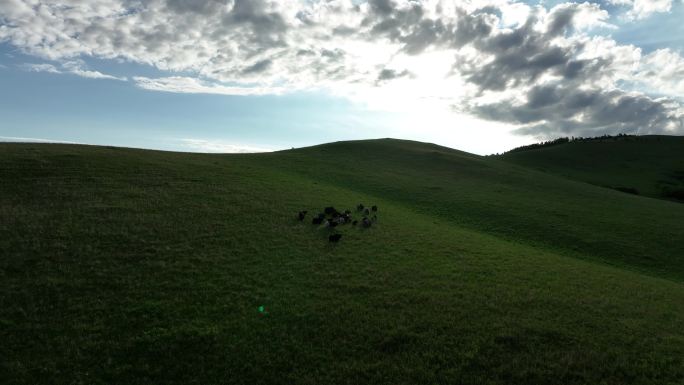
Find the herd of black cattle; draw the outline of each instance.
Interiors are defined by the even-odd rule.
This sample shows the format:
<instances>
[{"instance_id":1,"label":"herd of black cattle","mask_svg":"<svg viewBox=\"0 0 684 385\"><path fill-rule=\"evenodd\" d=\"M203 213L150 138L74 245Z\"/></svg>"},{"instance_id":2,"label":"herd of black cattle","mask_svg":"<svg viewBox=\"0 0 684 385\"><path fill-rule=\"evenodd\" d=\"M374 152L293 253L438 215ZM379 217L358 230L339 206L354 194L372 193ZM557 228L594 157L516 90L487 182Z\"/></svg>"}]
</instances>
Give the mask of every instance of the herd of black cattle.
<instances>
[{"instance_id":1,"label":"herd of black cattle","mask_svg":"<svg viewBox=\"0 0 684 385\"><path fill-rule=\"evenodd\" d=\"M321 226L327 228L334 229L338 226L350 224L355 228L358 224L363 228L370 228L377 220L378 207L374 205L370 208L365 207L362 203L357 206L357 212L362 213L362 217L361 221L353 219L351 210L347 210L340 212L333 207L326 207L323 212L317 214L312 220L311 224ZM338 243L343 235L335 232L334 234L329 235L328 241L332 243ZM307 210L298 212L297 218L300 222L304 221L308 212Z\"/></svg>"}]
</instances>

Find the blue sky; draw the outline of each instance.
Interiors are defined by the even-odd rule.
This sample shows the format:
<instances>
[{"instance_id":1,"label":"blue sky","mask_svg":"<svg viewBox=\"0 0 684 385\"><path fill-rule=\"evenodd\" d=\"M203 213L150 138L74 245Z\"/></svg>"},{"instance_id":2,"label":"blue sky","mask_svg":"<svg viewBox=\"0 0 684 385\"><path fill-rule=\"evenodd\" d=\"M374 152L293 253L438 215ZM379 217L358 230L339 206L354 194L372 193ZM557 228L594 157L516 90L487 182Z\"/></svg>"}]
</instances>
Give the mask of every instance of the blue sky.
<instances>
[{"instance_id":1,"label":"blue sky","mask_svg":"<svg viewBox=\"0 0 684 385\"><path fill-rule=\"evenodd\" d=\"M285 149L339 140L392 137L429 141L480 154L498 152L535 141L564 135L587 136L618 132L684 134L682 100L684 92L684 5L680 0L647 2L618 0L591 3L491 1L333 1L199 0L189 4L173 0L156 0L141 8L126 1L61 2L8 0L0 5L0 140L44 140L187 151L232 152Z\"/></svg>"},{"instance_id":2,"label":"blue sky","mask_svg":"<svg viewBox=\"0 0 684 385\"><path fill-rule=\"evenodd\" d=\"M0 81L4 88L0 95L0 111L3 117L0 135L6 138L35 138L83 143L103 144L172 150L194 150L182 141L190 139L268 149L276 149L316 144L336 140L386 136L391 134L392 117L382 112L356 107L348 99L332 97L323 93L304 92L287 95L238 96L203 94L189 94L151 91L140 88L129 82L105 79L89 79L75 75L25 71L20 64L36 60L14 52L15 57L4 62L8 67L0 72ZM153 69L130 68L134 65L125 69L115 68L109 72L123 77L130 71L156 73ZM90 67L106 70L107 62L103 65ZM3 45L3 52L11 51L11 47Z\"/></svg>"}]
</instances>

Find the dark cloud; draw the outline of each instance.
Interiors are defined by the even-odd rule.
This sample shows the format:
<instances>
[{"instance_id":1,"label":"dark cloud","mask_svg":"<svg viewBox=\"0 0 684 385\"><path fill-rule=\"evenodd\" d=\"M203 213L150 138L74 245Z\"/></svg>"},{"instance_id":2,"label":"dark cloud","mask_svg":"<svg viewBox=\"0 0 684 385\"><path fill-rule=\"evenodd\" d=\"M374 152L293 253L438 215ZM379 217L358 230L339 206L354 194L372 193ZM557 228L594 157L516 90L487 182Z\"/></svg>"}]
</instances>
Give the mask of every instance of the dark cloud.
<instances>
[{"instance_id":1,"label":"dark cloud","mask_svg":"<svg viewBox=\"0 0 684 385\"><path fill-rule=\"evenodd\" d=\"M549 138L566 135L587 136L604 134L633 133L647 134L666 133L673 130L679 132L684 131L684 122L672 105L673 101L666 99L654 99L645 95L625 92L617 89L606 91L598 89L585 90L575 86L568 87L559 83L554 85L534 86L526 95L526 102L522 103L510 100L474 107L470 111L483 118L524 125L516 131L521 134Z\"/></svg>"},{"instance_id":2,"label":"dark cloud","mask_svg":"<svg viewBox=\"0 0 684 385\"><path fill-rule=\"evenodd\" d=\"M194 0L190 1L184 0L167 0L167 5L170 10L179 13L194 13L204 15L210 15L220 11L227 6L226 1L222 0Z\"/></svg>"},{"instance_id":3,"label":"dark cloud","mask_svg":"<svg viewBox=\"0 0 684 385\"><path fill-rule=\"evenodd\" d=\"M460 48L476 40L489 35L493 30L498 22L495 14L500 13L495 7L484 7L473 13L469 13L457 7L457 19L455 23L451 20L447 21L440 18L434 19L425 16L426 12L420 3L411 3L410 7L404 8L393 8L372 21L366 20L365 24L372 24L371 32L372 38L385 37L404 44L402 51L410 55L418 55L429 47L438 48Z\"/></svg>"},{"instance_id":4,"label":"dark cloud","mask_svg":"<svg viewBox=\"0 0 684 385\"><path fill-rule=\"evenodd\" d=\"M283 34L287 31L288 26L282 15L276 12L270 12L266 11L266 3L262 0L235 0L232 10L228 13L224 19L224 23L229 27L232 25L248 25L254 40L259 42L269 47L274 42L281 42Z\"/></svg>"},{"instance_id":5,"label":"dark cloud","mask_svg":"<svg viewBox=\"0 0 684 385\"><path fill-rule=\"evenodd\" d=\"M559 35L568 30L572 25L573 20L578 12L578 8L569 6L570 7L560 8L555 12L550 15L550 21L548 25L547 31L547 35L552 36Z\"/></svg>"},{"instance_id":6,"label":"dark cloud","mask_svg":"<svg viewBox=\"0 0 684 385\"><path fill-rule=\"evenodd\" d=\"M451 32L452 26L446 25L440 20L423 19L407 34L400 39L405 44L404 51L411 55L417 55L421 53L429 47L435 45L439 42L445 40L445 36Z\"/></svg>"},{"instance_id":7,"label":"dark cloud","mask_svg":"<svg viewBox=\"0 0 684 385\"><path fill-rule=\"evenodd\" d=\"M250 66L249 66L242 70L242 73L248 75L261 73L267 70L272 66L273 62L269 59L265 59L265 60L258 61L258 62Z\"/></svg>"},{"instance_id":8,"label":"dark cloud","mask_svg":"<svg viewBox=\"0 0 684 385\"><path fill-rule=\"evenodd\" d=\"M471 21L475 26L465 29L468 33L467 37L480 52L487 55L492 59L485 64L464 68L462 72L469 81L477 85L483 90L495 90L500 91L526 84L532 84L545 73L566 74L577 77L578 73L584 70L582 63L572 64L573 58L580 47L576 45L562 47L555 45L551 42L552 35L538 31L534 28L538 20L533 14L523 25L511 31L496 34L492 34L490 29L482 27L482 21L474 18L466 19ZM479 35L471 31L480 31Z\"/></svg>"},{"instance_id":9,"label":"dark cloud","mask_svg":"<svg viewBox=\"0 0 684 385\"><path fill-rule=\"evenodd\" d=\"M314 50L308 49L301 49L297 51L297 56L315 56L316 54Z\"/></svg>"},{"instance_id":10,"label":"dark cloud","mask_svg":"<svg viewBox=\"0 0 684 385\"><path fill-rule=\"evenodd\" d=\"M337 26L332 29L333 35L344 36L349 36L354 34L358 31L355 28L341 25L343 26Z\"/></svg>"},{"instance_id":11,"label":"dark cloud","mask_svg":"<svg viewBox=\"0 0 684 385\"><path fill-rule=\"evenodd\" d=\"M338 60L342 59L345 55L345 52L340 49L335 49L331 50L327 49L323 49L321 52L321 56L327 58L331 60Z\"/></svg>"},{"instance_id":12,"label":"dark cloud","mask_svg":"<svg viewBox=\"0 0 684 385\"><path fill-rule=\"evenodd\" d=\"M379 16L365 19L363 25L372 25L370 32L371 38L385 37L404 44L403 52L412 55L419 54L429 47L441 45L448 40L454 28L452 24L446 24L440 19L424 18L425 11L420 3L411 3L409 7L398 8L385 1L378 1L374 3L382 3L382 6L370 4Z\"/></svg>"},{"instance_id":13,"label":"dark cloud","mask_svg":"<svg viewBox=\"0 0 684 385\"><path fill-rule=\"evenodd\" d=\"M594 84L600 79L611 76L614 71L614 63L620 59L607 51L603 57L594 59L578 59L578 54L585 48L583 41L575 40L570 44L558 45L553 39L571 29L579 13L576 7L564 6L557 9L548 16L546 27L543 31L536 28L540 19L533 13L525 23L510 31L493 33L484 15L461 15L455 37L460 45L466 42L476 48L480 55L456 64L457 70L472 84L477 86L481 93L495 91L512 95L500 102L485 104L476 104L468 110L481 118L523 125L517 133L545 137L561 135L583 136L610 133L661 133L673 128L683 130L681 117L671 104L671 100L654 98L617 89L601 89ZM554 82L542 80L544 76L554 78ZM522 92L524 96L524 103L517 96Z\"/></svg>"},{"instance_id":14,"label":"dark cloud","mask_svg":"<svg viewBox=\"0 0 684 385\"><path fill-rule=\"evenodd\" d=\"M369 4L372 10L377 14L381 15L386 16L392 13L396 7L396 3L391 0L369 0Z\"/></svg>"},{"instance_id":15,"label":"dark cloud","mask_svg":"<svg viewBox=\"0 0 684 385\"><path fill-rule=\"evenodd\" d=\"M402 71L400 72L393 69L384 69L379 73L378 78L378 82L387 81L403 77L410 76L411 76L411 73L407 70Z\"/></svg>"},{"instance_id":16,"label":"dark cloud","mask_svg":"<svg viewBox=\"0 0 684 385\"><path fill-rule=\"evenodd\" d=\"M459 10L455 33L451 42L455 48L460 48L477 40L481 39L490 35L494 29L496 20L491 17L488 12L483 13L469 14L462 10Z\"/></svg>"}]
</instances>

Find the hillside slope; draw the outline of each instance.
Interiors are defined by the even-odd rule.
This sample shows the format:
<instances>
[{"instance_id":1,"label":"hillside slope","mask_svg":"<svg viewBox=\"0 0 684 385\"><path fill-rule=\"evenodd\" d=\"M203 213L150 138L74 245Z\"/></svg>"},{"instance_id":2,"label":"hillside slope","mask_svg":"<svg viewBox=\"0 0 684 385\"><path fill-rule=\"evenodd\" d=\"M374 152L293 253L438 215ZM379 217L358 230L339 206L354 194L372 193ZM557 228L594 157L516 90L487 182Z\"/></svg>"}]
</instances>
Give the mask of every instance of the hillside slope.
<instances>
[{"instance_id":1,"label":"hillside slope","mask_svg":"<svg viewBox=\"0 0 684 385\"><path fill-rule=\"evenodd\" d=\"M684 290L681 259L682 205L623 194L428 144L388 140L338 143L279 153L247 155L200 155L83 146L0 144L0 339L0 376L4 383L172 383L339 384L346 383L611 384L680 384L684 379ZM328 245L326 231L295 220L294 213L307 208L311 213L331 204L343 210L361 202L380 206L378 222L370 229L341 228L342 242Z\"/></svg>"},{"instance_id":2,"label":"hillside slope","mask_svg":"<svg viewBox=\"0 0 684 385\"><path fill-rule=\"evenodd\" d=\"M684 227L680 225L684 215L684 206L668 202L651 200L592 186L483 157L429 144L394 140L380 140L364 142L343 142L254 157L252 161L270 169L373 195L449 222L530 244L541 246L578 257L599 260L607 263L682 280L684 275L684 244L675 240L684 239Z\"/></svg>"},{"instance_id":3,"label":"hillside slope","mask_svg":"<svg viewBox=\"0 0 684 385\"><path fill-rule=\"evenodd\" d=\"M635 192L641 195L657 198L684 201L684 137L670 136L640 136L581 142L574 142L530 150L507 153L497 157L504 161L600 186Z\"/></svg>"}]
</instances>

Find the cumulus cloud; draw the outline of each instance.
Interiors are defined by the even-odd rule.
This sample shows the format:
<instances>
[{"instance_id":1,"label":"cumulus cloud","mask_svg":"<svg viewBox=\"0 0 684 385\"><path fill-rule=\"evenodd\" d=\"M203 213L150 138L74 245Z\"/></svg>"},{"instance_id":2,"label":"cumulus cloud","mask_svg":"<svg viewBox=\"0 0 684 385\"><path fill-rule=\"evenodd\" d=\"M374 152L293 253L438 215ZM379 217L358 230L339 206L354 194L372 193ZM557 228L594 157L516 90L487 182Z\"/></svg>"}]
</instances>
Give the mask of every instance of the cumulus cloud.
<instances>
[{"instance_id":1,"label":"cumulus cloud","mask_svg":"<svg viewBox=\"0 0 684 385\"><path fill-rule=\"evenodd\" d=\"M669 12L671 9L673 4L673 0L609 0L610 4L626 6L631 7L627 15L629 18L636 19L642 19L650 16L655 13L660 13Z\"/></svg>"},{"instance_id":2,"label":"cumulus cloud","mask_svg":"<svg viewBox=\"0 0 684 385\"><path fill-rule=\"evenodd\" d=\"M144 89L167 92L248 95L283 93L306 89L321 89L356 98L376 98L395 105L404 100L426 100L486 119L514 123L519 132L541 136L594 132L683 132L681 104L674 96L682 85L671 78L681 79L680 55L671 51L642 56L639 47L618 44L610 38L592 36L591 31L612 29L609 13L598 4L569 2L549 8L511 0L305 0L152 0L141 2L98 0L7 0L0 3L0 40L9 42L29 54L60 63L54 70L95 78L114 78L85 68L81 58L117 59L152 65L169 75L156 78L133 76L133 83ZM612 0L630 7L636 18L668 10L672 1ZM666 92L656 92L643 85L642 79Z\"/></svg>"},{"instance_id":3,"label":"cumulus cloud","mask_svg":"<svg viewBox=\"0 0 684 385\"><path fill-rule=\"evenodd\" d=\"M637 78L641 67L641 51L635 47L618 45L610 39L571 34L571 29L577 26L574 20L588 4L566 4L553 8L547 13L532 14L522 26L505 31L496 31L493 27L471 37L475 51L461 58L460 70L471 83L478 86L476 95L458 108L486 119L516 123L521 126L516 131L522 134L548 138L560 135L574 135L585 136L622 133L683 133L684 127L682 108L678 102L669 98L651 96L618 88L620 82ZM670 82L670 76L649 72L654 76ZM602 23L606 15L597 14L594 23ZM470 23L480 23L472 15ZM659 59L647 57L647 62L653 62Z\"/></svg>"},{"instance_id":4,"label":"cumulus cloud","mask_svg":"<svg viewBox=\"0 0 684 385\"><path fill-rule=\"evenodd\" d=\"M654 93L679 98L684 98L684 58L674 51L670 49L659 49L643 57L638 70L634 77L634 81L642 87Z\"/></svg>"}]
</instances>

